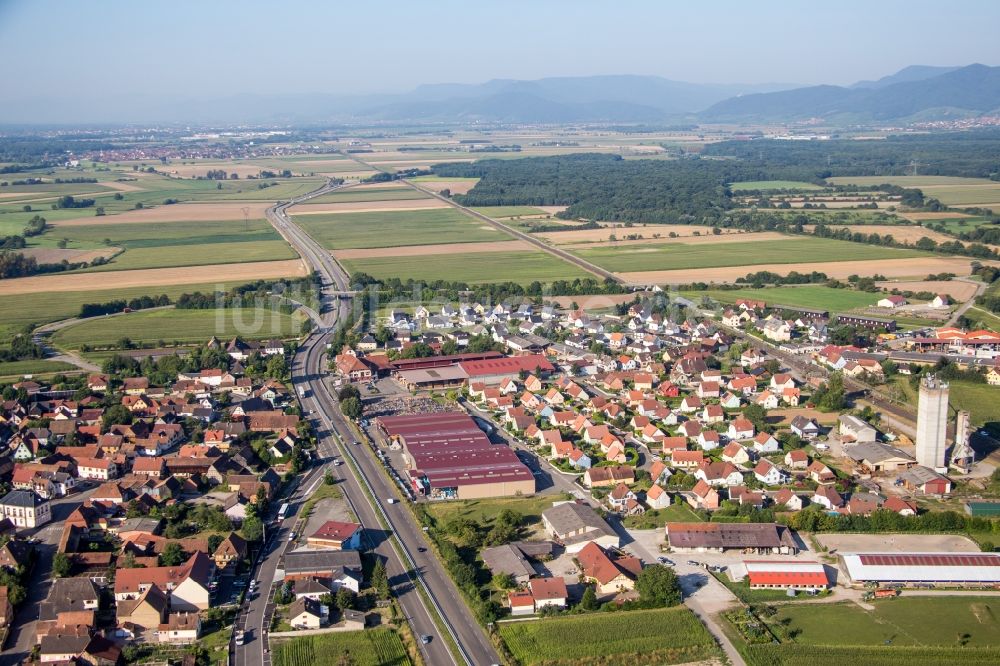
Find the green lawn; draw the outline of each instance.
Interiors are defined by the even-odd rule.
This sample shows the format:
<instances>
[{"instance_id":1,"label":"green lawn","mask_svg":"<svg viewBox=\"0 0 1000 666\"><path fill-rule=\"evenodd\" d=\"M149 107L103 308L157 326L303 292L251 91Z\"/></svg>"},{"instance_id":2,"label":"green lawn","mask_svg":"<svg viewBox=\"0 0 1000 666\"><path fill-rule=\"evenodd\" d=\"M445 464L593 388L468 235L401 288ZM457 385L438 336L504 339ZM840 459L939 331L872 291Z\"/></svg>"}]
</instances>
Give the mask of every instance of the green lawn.
<instances>
[{"instance_id":1,"label":"green lawn","mask_svg":"<svg viewBox=\"0 0 1000 666\"><path fill-rule=\"evenodd\" d=\"M526 497L508 497L492 499L466 500L460 500L430 503L426 505L426 511L440 523L444 523L456 517L461 517L480 522L489 522L504 509L516 511L531 522L540 522L542 513L553 506L553 502L564 500L568 498L561 495L535 495Z\"/></svg>"},{"instance_id":2,"label":"green lawn","mask_svg":"<svg viewBox=\"0 0 1000 666\"><path fill-rule=\"evenodd\" d=\"M446 243L459 243L481 241L505 241L513 239L506 234L453 208L424 210L387 212L351 213L323 215L299 215L294 218L315 240L330 249L375 248Z\"/></svg>"},{"instance_id":3,"label":"green lawn","mask_svg":"<svg viewBox=\"0 0 1000 666\"><path fill-rule=\"evenodd\" d=\"M112 344L124 336L138 343L155 343L162 340L168 343L204 342L213 337L226 338L238 335L248 338L292 337L300 332L299 317L269 309L255 308L236 310L182 310L168 309L134 313L111 317L89 319L56 332L52 337L53 343L62 348L77 349L84 344L95 346Z\"/></svg>"},{"instance_id":4,"label":"green lawn","mask_svg":"<svg viewBox=\"0 0 1000 666\"><path fill-rule=\"evenodd\" d=\"M769 306L778 305L824 309L834 312L843 312L874 305L881 295L846 289L834 289L819 285L769 287L760 289L716 290L683 292L685 297L698 302L703 295L722 303L732 303L741 298L764 300Z\"/></svg>"},{"instance_id":5,"label":"green lawn","mask_svg":"<svg viewBox=\"0 0 1000 666\"><path fill-rule=\"evenodd\" d=\"M382 201L427 199L431 197L410 187L386 187L383 188L347 189L326 194L308 200L308 204L321 203L374 202Z\"/></svg>"},{"instance_id":6,"label":"green lawn","mask_svg":"<svg viewBox=\"0 0 1000 666\"><path fill-rule=\"evenodd\" d=\"M960 596L956 597L907 597L905 593L900 598L872 602L876 610L868 611L853 603L809 604L781 605L776 615L768 622L779 625L787 620L787 626L800 632L795 638L796 643L819 645L840 645L847 642L853 645L882 645L889 641L895 645L917 645L958 646L958 636L968 633L967 644L972 647L1000 646L1000 598Z\"/></svg>"},{"instance_id":7,"label":"green lawn","mask_svg":"<svg viewBox=\"0 0 1000 666\"><path fill-rule=\"evenodd\" d=\"M472 209L489 217L494 218L506 218L520 216L528 216L547 215L546 211L529 206L489 206L487 207L477 207Z\"/></svg>"},{"instance_id":8,"label":"green lawn","mask_svg":"<svg viewBox=\"0 0 1000 666\"><path fill-rule=\"evenodd\" d=\"M584 664L670 664L718 660L721 656L715 641L698 618L688 608L676 607L667 609L591 614L551 618L535 621L502 623L499 630L500 636L519 664L554 666Z\"/></svg>"},{"instance_id":9,"label":"green lawn","mask_svg":"<svg viewBox=\"0 0 1000 666\"><path fill-rule=\"evenodd\" d=\"M545 282L559 280L571 280L591 275L581 269L541 251L503 251L501 252L445 254L433 255L433 261L428 257L413 257L409 256L348 259L341 262L352 273L362 271L377 278L412 278L419 281L428 282L438 280L459 281L471 284L504 281L509 281L527 284L533 281Z\"/></svg>"},{"instance_id":10,"label":"green lawn","mask_svg":"<svg viewBox=\"0 0 1000 666\"><path fill-rule=\"evenodd\" d=\"M704 522L687 503L682 504L673 504L663 509L651 509L641 516L627 516L624 522L626 527L636 529L655 529L663 528L667 522Z\"/></svg>"},{"instance_id":11,"label":"green lawn","mask_svg":"<svg viewBox=\"0 0 1000 666\"><path fill-rule=\"evenodd\" d=\"M793 644L742 645L741 653L749 666L791 666L841 664L857 664L867 666L985 666L994 666L1000 662L1000 648L974 648L891 646L825 645L821 646Z\"/></svg>"},{"instance_id":12,"label":"green lawn","mask_svg":"<svg viewBox=\"0 0 1000 666\"><path fill-rule=\"evenodd\" d=\"M344 664L355 666L407 666L412 663L398 634L393 628L381 627L361 631L341 632L296 638L285 640L281 639L275 640L272 662L274 666L314 666Z\"/></svg>"},{"instance_id":13,"label":"green lawn","mask_svg":"<svg viewBox=\"0 0 1000 666\"><path fill-rule=\"evenodd\" d=\"M705 243L701 244L686 244L679 241L667 244L634 246L627 245L580 249L575 251L577 255L611 271L623 272L761 265L766 264L782 264L906 258L927 255L920 251L891 248L830 239L789 237L782 240Z\"/></svg>"},{"instance_id":14,"label":"green lawn","mask_svg":"<svg viewBox=\"0 0 1000 666\"><path fill-rule=\"evenodd\" d=\"M978 323L977 327L984 327L1000 333L1000 317L994 314L975 306L974 306L967 311L965 316Z\"/></svg>"},{"instance_id":15,"label":"green lawn","mask_svg":"<svg viewBox=\"0 0 1000 666\"><path fill-rule=\"evenodd\" d=\"M755 181L735 182L730 184L730 189L735 192L762 190L760 191L775 190L805 190L812 191L825 189L822 187L809 182L780 180L772 180L770 181Z\"/></svg>"}]
</instances>

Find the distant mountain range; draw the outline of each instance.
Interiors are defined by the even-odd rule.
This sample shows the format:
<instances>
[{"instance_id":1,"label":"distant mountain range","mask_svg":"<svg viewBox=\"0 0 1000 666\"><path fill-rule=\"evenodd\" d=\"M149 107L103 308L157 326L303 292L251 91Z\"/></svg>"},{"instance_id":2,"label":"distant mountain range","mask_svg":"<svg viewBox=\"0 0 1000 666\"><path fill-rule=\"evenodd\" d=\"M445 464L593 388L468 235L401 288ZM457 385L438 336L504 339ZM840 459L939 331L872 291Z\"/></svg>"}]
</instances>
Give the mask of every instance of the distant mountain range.
<instances>
[{"instance_id":1,"label":"distant mountain range","mask_svg":"<svg viewBox=\"0 0 1000 666\"><path fill-rule=\"evenodd\" d=\"M974 64L958 68L913 66L877 81L864 81L849 87L821 85L776 92L738 96L715 104L697 115L702 122L734 122L789 121L818 118L833 122L906 121L969 117L1000 110L1000 68Z\"/></svg>"},{"instance_id":2,"label":"distant mountain range","mask_svg":"<svg viewBox=\"0 0 1000 666\"><path fill-rule=\"evenodd\" d=\"M701 84L677 81L655 76L621 75L546 78L532 81L499 79L479 84L426 84L406 93L356 96L328 93L249 94L207 99L143 96L74 99L71 105L56 99L21 100L16 104L0 105L0 123L85 123L162 122L306 124L369 123L502 123L523 124L598 123L669 124L703 122L778 122L817 118L832 122L869 122L966 117L1000 109L1000 68L976 64L963 67L911 66L889 76L844 87L827 85L805 87L786 83L756 84Z\"/></svg>"}]
</instances>

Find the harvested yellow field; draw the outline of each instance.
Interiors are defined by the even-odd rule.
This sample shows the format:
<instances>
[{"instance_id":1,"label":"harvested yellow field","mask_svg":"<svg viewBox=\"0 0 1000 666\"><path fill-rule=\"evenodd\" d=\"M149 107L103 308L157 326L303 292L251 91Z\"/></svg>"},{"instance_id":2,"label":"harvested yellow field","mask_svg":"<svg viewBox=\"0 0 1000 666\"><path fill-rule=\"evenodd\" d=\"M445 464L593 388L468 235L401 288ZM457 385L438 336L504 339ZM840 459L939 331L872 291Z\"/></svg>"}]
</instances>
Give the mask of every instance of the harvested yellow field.
<instances>
[{"instance_id":1,"label":"harvested yellow field","mask_svg":"<svg viewBox=\"0 0 1000 666\"><path fill-rule=\"evenodd\" d=\"M48 192L39 192L25 193L21 192L13 193L0 193L0 199L30 198L44 196L52 196L52 193Z\"/></svg>"},{"instance_id":2,"label":"harvested yellow field","mask_svg":"<svg viewBox=\"0 0 1000 666\"><path fill-rule=\"evenodd\" d=\"M201 283L250 281L261 279L304 276L308 273L300 259L280 261L138 270L126 270L110 273L53 274L21 278L0 280L0 295L11 295L58 291L80 291L103 290L114 288L147 287L154 289L159 286Z\"/></svg>"},{"instance_id":3,"label":"harvested yellow field","mask_svg":"<svg viewBox=\"0 0 1000 666\"><path fill-rule=\"evenodd\" d=\"M267 202L247 202L245 203L182 203L128 211L115 215L108 215L98 218L93 215L50 222L54 226L86 226L93 225L150 223L180 221L243 220L243 208L248 208L250 219L258 219L264 217L265 211L271 204Z\"/></svg>"},{"instance_id":4,"label":"harvested yellow field","mask_svg":"<svg viewBox=\"0 0 1000 666\"><path fill-rule=\"evenodd\" d=\"M946 294L956 301L965 301L973 297L976 291L976 285L966 281L953 280L949 281L883 281L876 283L879 287L890 289L898 289L902 291L912 291L916 292L925 291L937 294Z\"/></svg>"},{"instance_id":5,"label":"harvested yellow field","mask_svg":"<svg viewBox=\"0 0 1000 666\"><path fill-rule=\"evenodd\" d=\"M612 234L619 238L631 234L639 234L644 237L638 243L659 242L668 242L675 239L668 238L668 234L673 232L686 243L693 242L716 242L720 239L732 243L731 235L744 235L749 240L766 240L766 233L779 238L775 232L764 232L750 233L732 229L724 229L720 236L713 236L710 228L700 225L661 225L642 227L626 227L618 225L614 226L610 225L595 229L547 232L536 235L558 245L567 245L587 243L594 244L608 242L608 238ZM659 234L661 238L653 239L653 234ZM617 244L627 242L618 240ZM693 235L697 232L698 236Z\"/></svg>"},{"instance_id":6,"label":"harvested yellow field","mask_svg":"<svg viewBox=\"0 0 1000 666\"><path fill-rule=\"evenodd\" d=\"M749 273L768 271L782 275L795 271L801 273L822 272L830 277L844 279L851 275L868 276L879 274L891 278L917 278L936 273L949 272L958 275L970 275L970 259L953 257L919 257L914 258L812 263L790 264L779 264L657 271L626 272L617 274L625 281L632 284L686 284L696 282L732 283ZM1000 262L983 262L983 264L1000 265Z\"/></svg>"},{"instance_id":7,"label":"harvested yellow field","mask_svg":"<svg viewBox=\"0 0 1000 666\"><path fill-rule=\"evenodd\" d=\"M475 186L477 180L457 180L453 181L441 180L433 181L414 181L419 185L435 192L440 192L446 189L453 194L465 194Z\"/></svg>"},{"instance_id":8,"label":"harvested yellow field","mask_svg":"<svg viewBox=\"0 0 1000 666\"><path fill-rule=\"evenodd\" d=\"M625 294L605 294L589 295L552 297L551 299L545 299L554 301L559 307L569 309L574 302L580 308L586 311L591 311L609 309L619 304L631 302L638 295L651 292L632 292Z\"/></svg>"},{"instance_id":9,"label":"harvested yellow field","mask_svg":"<svg viewBox=\"0 0 1000 666\"><path fill-rule=\"evenodd\" d=\"M449 204L436 199L414 199L379 201L330 203L314 204L299 204L292 208L292 215L303 215L349 213L370 212L405 211L430 209L449 208Z\"/></svg>"},{"instance_id":10,"label":"harvested yellow field","mask_svg":"<svg viewBox=\"0 0 1000 666\"><path fill-rule=\"evenodd\" d=\"M397 180L381 183L367 183L351 186L350 191L377 189L375 190L394 189L405 189L409 187L402 181Z\"/></svg>"},{"instance_id":11,"label":"harvested yellow field","mask_svg":"<svg viewBox=\"0 0 1000 666\"><path fill-rule=\"evenodd\" d=\"M381 257L391 257L437 255L477 253L486 253L510 251L531 251L535 247L526 241L516 240L511 241L481 242L422 245L379 248L368 248L337 250L332 253L338 259L359 259Z\"/></svg>"}]
</instances>

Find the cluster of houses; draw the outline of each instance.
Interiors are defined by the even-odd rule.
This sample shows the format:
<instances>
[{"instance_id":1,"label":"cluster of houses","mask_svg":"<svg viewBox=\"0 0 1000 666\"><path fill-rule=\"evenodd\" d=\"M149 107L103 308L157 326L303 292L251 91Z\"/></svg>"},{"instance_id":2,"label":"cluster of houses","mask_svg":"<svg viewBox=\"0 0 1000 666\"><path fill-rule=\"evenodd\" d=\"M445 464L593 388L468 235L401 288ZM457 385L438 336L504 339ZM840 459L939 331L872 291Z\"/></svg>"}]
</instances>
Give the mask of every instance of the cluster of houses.
<instances>
[{"instance_id":1,"label":"cluster of houses","mask_svg":"<svg viewBox=\"0 0 1000 666\"><path fill-rule=\"evenodd\" d=\"M0 404L0 438L6 445L0 457L0 472L13 488L0 499L0 532L11 536L7 548L32 548L22 533L53 521L53 501L88 493L62 521L55 550L69 562L68 577L55 579L36 627L43 660L77 659L96 644L105 651L129 641L184 643L197 641L201 628L201 612L214 605L219 575L236 571L248 557L248 543L235 531L170 539L169 507L179 503L220 514L220 523L239 527L251 506L269 500L281 485L281 473L290 470L293 457L303 453L298 414L290 410L293 400L283 382L247 375L244 364L250 357L284 354L282 344L211 340L210 345L227 352L228 366L180 373L172 384L155 387L147 377L120 377L104 374L90 374L81 390L55 390L30 380L13 385L21 397ZM113 622L109 624L97 600L113 596ZM185 560L161 567L165 551L175 560L178 546Z\"/></svg>"}]
</instances>

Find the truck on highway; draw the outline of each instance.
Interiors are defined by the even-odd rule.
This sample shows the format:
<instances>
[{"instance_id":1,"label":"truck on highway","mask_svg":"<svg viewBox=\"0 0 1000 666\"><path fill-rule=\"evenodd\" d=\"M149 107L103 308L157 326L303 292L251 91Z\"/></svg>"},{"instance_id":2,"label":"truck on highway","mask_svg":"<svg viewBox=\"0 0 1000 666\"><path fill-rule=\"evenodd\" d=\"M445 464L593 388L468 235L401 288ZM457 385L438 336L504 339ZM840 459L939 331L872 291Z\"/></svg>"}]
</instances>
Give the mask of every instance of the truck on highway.
<instances>
[{"instance_id":1,"label":"truck on highway","mask_svg":"<svg viewBox=\"0 0 1000 666\"><path fill-rule=\"evenodd\" d=\"M297 390L300 399L306 397L307 390L305 386L300 385Z\"/></svg>"}]
</instances>

